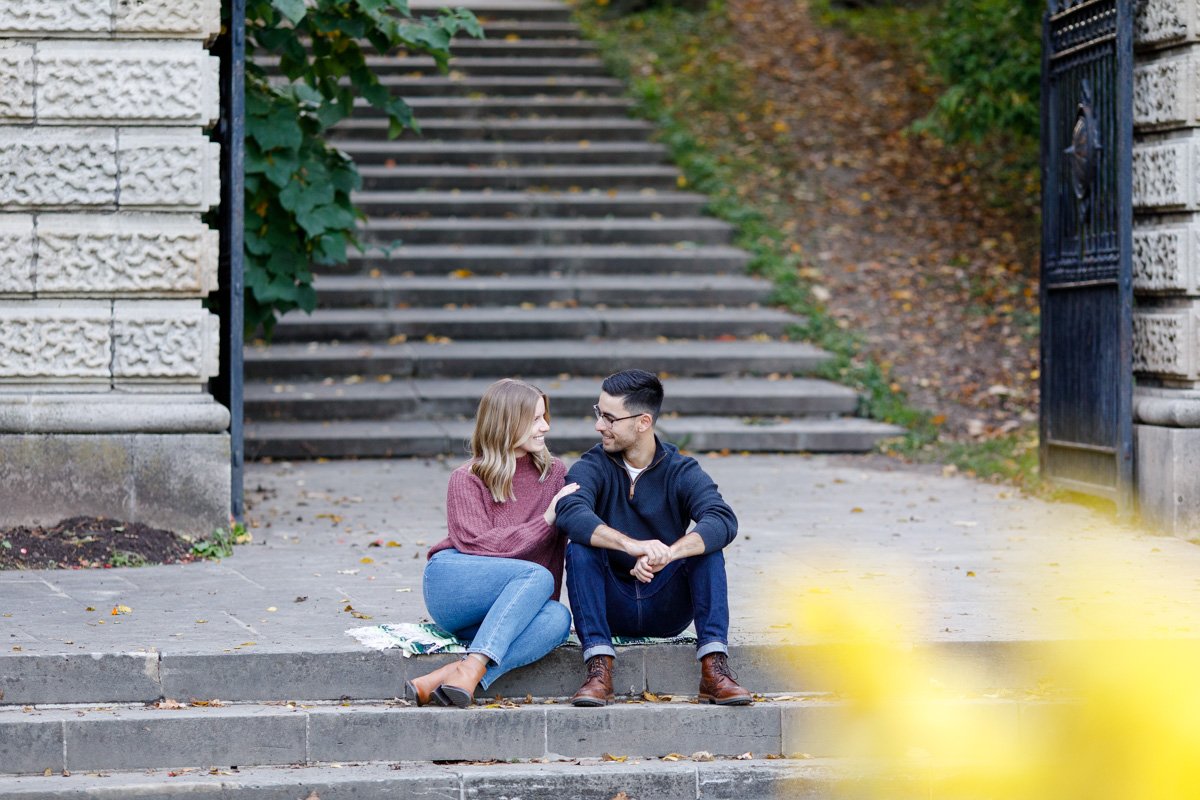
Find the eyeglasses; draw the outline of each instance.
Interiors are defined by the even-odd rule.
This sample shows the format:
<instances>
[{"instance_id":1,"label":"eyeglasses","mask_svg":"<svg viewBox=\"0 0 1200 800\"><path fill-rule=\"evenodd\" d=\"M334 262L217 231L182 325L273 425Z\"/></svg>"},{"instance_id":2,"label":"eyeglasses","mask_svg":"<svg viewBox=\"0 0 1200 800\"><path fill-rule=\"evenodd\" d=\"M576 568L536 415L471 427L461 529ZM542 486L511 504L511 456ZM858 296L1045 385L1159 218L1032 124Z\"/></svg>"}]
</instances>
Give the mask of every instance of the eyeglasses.
<instances>
[{"instance_id":1,"label":"eyeglasses","mask_svg":"<svg viewBox=\"0 0 1200 800\"><path fill-rule=\"evenodd\" d=\"M607 413L602 411L598 405L593 405L593 411L597 422L603 422L605 426L611 428L616 422L641 416L641 414L633 414L622 417L614 417Z\"/></svg>"}]
</instances>

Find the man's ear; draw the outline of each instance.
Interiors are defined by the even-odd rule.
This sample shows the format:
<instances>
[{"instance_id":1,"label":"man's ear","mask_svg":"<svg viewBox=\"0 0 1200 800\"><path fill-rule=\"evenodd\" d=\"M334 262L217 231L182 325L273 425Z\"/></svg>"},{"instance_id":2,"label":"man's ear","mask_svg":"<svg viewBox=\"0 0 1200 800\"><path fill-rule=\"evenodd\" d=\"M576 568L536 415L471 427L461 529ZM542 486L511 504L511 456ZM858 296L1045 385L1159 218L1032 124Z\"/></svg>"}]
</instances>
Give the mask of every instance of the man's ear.
<instances>
[{"instance_id":1,"label":"man's ear","mask_svg":"<svg viewBox=\"0 0 1200 800\"><path fill-rule=\"evenodd\" d=\"M640 433L647 431L653 427L653 417L648 413L644 413L639 416L637 423L638 431Z\"/></svg>"}]
</instances>

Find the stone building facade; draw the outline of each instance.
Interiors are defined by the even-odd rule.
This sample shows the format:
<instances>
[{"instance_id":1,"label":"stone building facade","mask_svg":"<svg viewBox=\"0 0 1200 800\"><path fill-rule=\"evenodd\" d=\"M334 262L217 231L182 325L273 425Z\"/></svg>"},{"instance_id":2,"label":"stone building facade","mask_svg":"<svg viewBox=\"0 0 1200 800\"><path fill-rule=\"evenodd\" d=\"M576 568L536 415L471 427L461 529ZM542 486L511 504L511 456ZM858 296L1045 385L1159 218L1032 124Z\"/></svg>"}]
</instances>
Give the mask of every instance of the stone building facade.
<instances>
[{"instance_id":1,"label":"stone building facade","mask_svg":"<svg viewBox=\"0 0 1200 800\"><path fill-rule=\"evenodd\" d=\"M1143 519L1165 530L1186 535L1200 534L1200 0L1139 0L1135 17L1133 200L1134 207L1133 270L1135 301L1133 328L1135 454L1135 469L1139 504Z\"/></svg>"},{"instance_id":2,"label":"stone building facade","mask_svg":"<svg viewBox=\"0 0 1200 800\"><path fill-rule=\"evenodd\" d=\"M229 412L207 392L207 381L218 373L218 320L201 303L217 286L218 234L201 220L219 201L219 148L206 133L219 117L218 59L205 48L219 32L221 0L8 0L0 5L0 524L54 521L75 514L104 515L201 535L228 524L230 493Z\"/></svg>"}]
</instances>

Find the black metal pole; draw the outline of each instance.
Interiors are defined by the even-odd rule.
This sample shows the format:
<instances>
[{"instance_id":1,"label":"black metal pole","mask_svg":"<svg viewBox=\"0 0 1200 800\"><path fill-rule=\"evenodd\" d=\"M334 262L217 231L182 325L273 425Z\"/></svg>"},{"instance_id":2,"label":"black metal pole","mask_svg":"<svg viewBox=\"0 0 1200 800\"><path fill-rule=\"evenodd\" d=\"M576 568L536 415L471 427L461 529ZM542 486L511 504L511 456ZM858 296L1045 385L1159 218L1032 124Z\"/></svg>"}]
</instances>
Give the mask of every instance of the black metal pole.
<instances>
[{"instance_id":1,"label":"black metal pole","mask_svg":"<svg viewBox=\"0 0 1200 800\"><path fill-rule=\"evenodd\" d=\"M221 67L221 116L218 133L221 144L221 179L219 288L221 328L220 355L221 374L213 382L214 396L230 410L231 470L231 516L241 522L244 516L243 366L244 289L243 268L244 182L244 148L245 0L224 0L223 32L217 44Z\"/></svg>"}]
</instances>

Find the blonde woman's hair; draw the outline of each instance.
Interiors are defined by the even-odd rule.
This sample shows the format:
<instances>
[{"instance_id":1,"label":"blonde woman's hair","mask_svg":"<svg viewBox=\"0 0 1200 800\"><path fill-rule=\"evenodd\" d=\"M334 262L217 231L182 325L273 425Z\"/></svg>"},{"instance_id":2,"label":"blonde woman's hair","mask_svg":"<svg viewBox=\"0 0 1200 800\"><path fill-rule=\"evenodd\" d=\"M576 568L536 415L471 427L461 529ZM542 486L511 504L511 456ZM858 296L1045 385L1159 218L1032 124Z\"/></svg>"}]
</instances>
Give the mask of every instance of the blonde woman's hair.
<instances>
[{"instance_id":1,"label":"blonde woman's hair","mask_svg":"<svg viewBox=\"0 0 1200 800\"><path fill-rule=\"evenodd\" d=\"M545 417L549 421L549 397L538 388L519 380L501 379L488 387L480 399L470 446L473 457L470 469L487 486L496 502L504 502L514 497L512 484L517 462L515 448L529 432L539 397L544 401ZM540 480L544 480L550 471L552 459L547 448L530 454L540 473Z\"/></svg>"}]
</instances>

